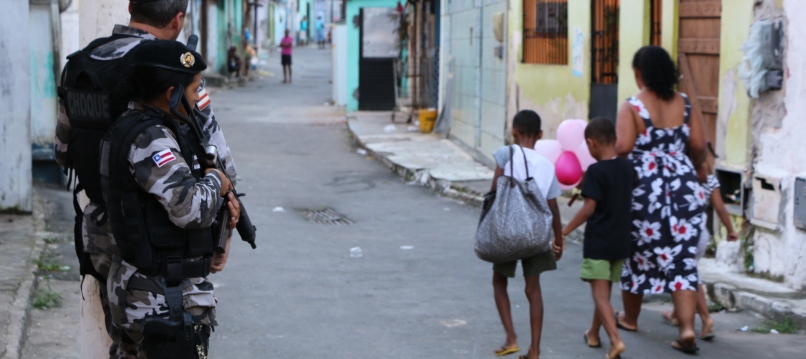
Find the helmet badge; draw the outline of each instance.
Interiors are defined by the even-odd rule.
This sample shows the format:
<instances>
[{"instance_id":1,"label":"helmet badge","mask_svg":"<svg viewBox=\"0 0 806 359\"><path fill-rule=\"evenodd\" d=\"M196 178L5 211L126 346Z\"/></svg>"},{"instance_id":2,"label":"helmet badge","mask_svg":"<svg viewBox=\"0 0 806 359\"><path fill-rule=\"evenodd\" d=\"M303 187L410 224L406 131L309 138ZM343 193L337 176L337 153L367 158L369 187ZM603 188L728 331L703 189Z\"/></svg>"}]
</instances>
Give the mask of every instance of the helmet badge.
<instances>
[{"instance_id":1,"label":"helmet badge","mask_svg":"<svg viewBox=\"0 0 806 359\"><path fill-rule=\"evenodd\" d=\"M195 63L195 59L194 55L189 52L185 52L187 53L182 54L180 58L180 62L184 67L188 68L192 67Z\"/></svg>"}]
</instances>

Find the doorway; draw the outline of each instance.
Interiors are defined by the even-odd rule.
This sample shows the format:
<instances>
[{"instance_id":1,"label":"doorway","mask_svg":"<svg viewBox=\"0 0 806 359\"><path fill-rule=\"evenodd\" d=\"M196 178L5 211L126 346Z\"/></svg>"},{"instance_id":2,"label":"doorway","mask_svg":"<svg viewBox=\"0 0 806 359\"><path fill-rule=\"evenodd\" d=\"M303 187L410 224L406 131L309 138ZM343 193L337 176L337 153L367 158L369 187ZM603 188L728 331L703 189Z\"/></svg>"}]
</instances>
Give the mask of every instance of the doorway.
<instances>
[{"instance_id":1,"label":"doorway","mask_svg":"<svg viewBox=\"0 0 806 359\"><path fill-rule=\"evenodd\" d=\"M704 121L707 133L707 139L716 148L716 127L718 107L719 79L719 59L721 27L721 0L680 0L679 9L678 60L682 79L678 89L689 96L695 111L699 111Z\"/></svg>"},{"instance_id":2,"label":"doorway","mask_svg":"<svg viewBox=\"0 0 806 359\"><path fill-rule=\"evenodd\" d=\"M615 123L618 106L618 74L619 52L619 24L620 0L592 0L591 42L592 48L591 95L589 103L589 115L591 119L597 117L606 117Z\"/></svg>"},{"instance_id":3,"label":"doorway","mask_svg":"<svg viewBox=\"0 0 806 359\"><path fill-rule=\"evenodd\" d=\"M390 111L396 108L397 104L395 68L395 62L399 55L399 40L397 32L399 25L399 16L395 8L361 8L360 13L359 73L358 104L359 110L366 111Z\"/></svg>"}]
</instances>

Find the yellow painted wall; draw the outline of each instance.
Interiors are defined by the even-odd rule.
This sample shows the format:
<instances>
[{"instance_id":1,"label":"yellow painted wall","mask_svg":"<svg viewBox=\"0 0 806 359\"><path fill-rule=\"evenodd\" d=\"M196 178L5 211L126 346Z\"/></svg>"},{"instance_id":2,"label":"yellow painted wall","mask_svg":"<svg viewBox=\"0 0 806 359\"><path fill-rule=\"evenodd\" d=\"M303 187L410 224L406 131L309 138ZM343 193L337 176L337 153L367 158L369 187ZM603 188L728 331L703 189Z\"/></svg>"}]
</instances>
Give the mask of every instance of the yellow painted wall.
<instances>
[{"instance_id":1,"label":"yellow painted wall","mask_svg":"<svg viewBox=\"0 0 806 359\"><path fill-rule=\"evenodd\" d=\"M728 166L743 169L748 165L749 154L751 147L751 134L749 129L751 108L751 102L743 85L735 75L744 54L739 49L748 38L750 26L753 22L753 14L754 0L729 0L731 6L722 6L720 50L720 81L718 121L726 122L726 131L723 144L719 144L719 137L717 142L718 150L722 156L719 163Z\"/></svg>"},{"instance_id":2,"label":"yellow painted wall","mask_svg":"<svg viewBox=\"0 0 806 359\"><path fill-rule=\"evenodd\" d=\"M619 45L620 46L618 100L622 101L636 94L639 90L635 81L632 69L632 60L635 53L642 47L650 43L650 0L621 0L619 24L620 28ZM662 5L661 36L661 46L669 52L674 60L677 56L678 20L677 15L677 1L671 0L663 0Z\"/></svg>"},{"instance_id":3,"label":"yellow painted wall","mask_svg":"<svg viewBox=\"0 0 806 359\"><path fill-rule=\"evenodd\" d=\"M508 94L507 106L508 122L518 110L531 109L539 113L543 119L544 138L555 138L557 127L562 120L573 118L588 119L588 103L590 96L590 47L591 7L590 0L568 0L568 65L522 64L522 45L523 1L514 0L510 3L508 59L508 71L510 75L507 88ZM582 50L583 58L582 74L575 76L573 69L573 53L575 34L577 28L582 32L583 38Z\"/></svg>"},{"instance_id":4,"label":"yellow painted wall","mask_svg":"<svg viewBox=\"0 0 806 359\"><path fill-rule=\"evenodd\" d=\"M618 96L620 102L636 94L639 90L635 81L632 66L632 60L634 55L640 48L649 43L649 34L650 30L649 21L649 5L648 0L621 0L620 4L619 27L619 73Z\"/></svg>"}]
</instances>

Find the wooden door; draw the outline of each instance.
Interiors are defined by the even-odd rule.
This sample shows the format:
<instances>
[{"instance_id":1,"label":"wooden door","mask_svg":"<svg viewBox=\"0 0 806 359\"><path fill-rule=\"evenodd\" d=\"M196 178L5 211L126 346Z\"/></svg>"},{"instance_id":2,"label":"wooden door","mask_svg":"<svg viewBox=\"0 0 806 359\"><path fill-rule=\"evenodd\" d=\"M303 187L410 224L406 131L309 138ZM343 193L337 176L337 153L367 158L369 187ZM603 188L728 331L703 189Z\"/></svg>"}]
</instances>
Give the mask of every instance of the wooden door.
<instances>
[{"instance_id":1,"label":"wooden door","mask_svg":"<svg viewBox=\"0 0 806 359\"><path fill-rule=\"evenodd\" d=\"M679 7L679 40L678 44L679 68L682 74L682 80L680 84L680 91L687 93L692 102L695 111L700 111L705 123L707 134L706 139L716 147L716 122L718 109L719 77L719 60L721 24L721 0L680 0Z\"/></svg>"}]
</instances>

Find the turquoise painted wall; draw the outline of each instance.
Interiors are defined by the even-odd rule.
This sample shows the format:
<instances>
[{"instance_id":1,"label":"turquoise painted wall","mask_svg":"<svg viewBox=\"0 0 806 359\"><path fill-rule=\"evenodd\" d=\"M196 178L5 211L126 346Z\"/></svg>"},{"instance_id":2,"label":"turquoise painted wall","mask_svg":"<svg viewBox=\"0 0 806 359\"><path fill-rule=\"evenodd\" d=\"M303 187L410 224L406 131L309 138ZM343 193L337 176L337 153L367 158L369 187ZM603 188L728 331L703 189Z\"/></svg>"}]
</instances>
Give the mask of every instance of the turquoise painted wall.
<instances>
[{"instance_id":1,"label":"turquoise painted wall","mask_svg":"<svg viewBox=\"0 0 806 359\"><path fill-rule=\"evenodd\" d=\"M358 26L353 25L353 18L359 14L362 7L396 7L398 0L347 0L346 7L347 40L348 44L347 66L347 111L356 111L358 108L358 101L352 94L358 89L359 79L359 72L360 30Z\"/></svg>"},{"instance_id":2,"label":"turquoise painted wall","mask_svg":"<svg viewBox=\"0 0 806 359\"><path fill-rule=\"evenodd\" d=\"M240 0L217 0L217 27L218 39L217 58L222 59L218 64L218 69L220 73L225 74L227 73L226 67L227 51L230 46L234 46L238 49L238 53L241 54L243 50L242 42L243 34L243 2Z\"/></svg>"}]
</instances>

